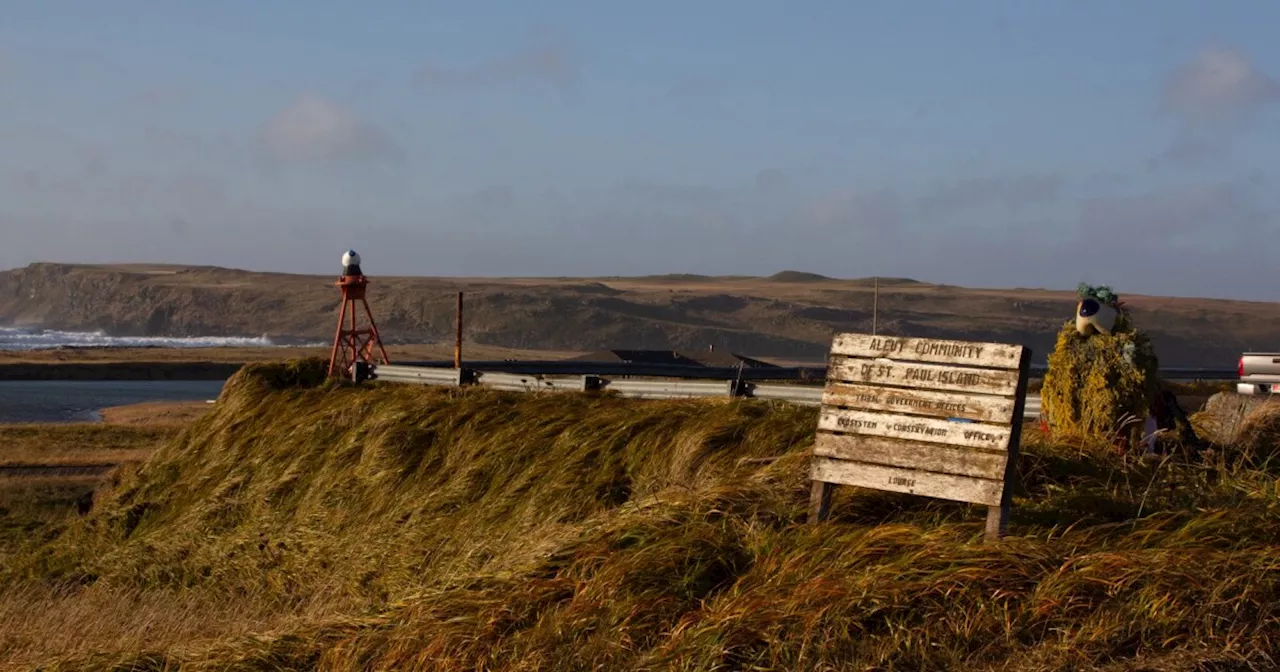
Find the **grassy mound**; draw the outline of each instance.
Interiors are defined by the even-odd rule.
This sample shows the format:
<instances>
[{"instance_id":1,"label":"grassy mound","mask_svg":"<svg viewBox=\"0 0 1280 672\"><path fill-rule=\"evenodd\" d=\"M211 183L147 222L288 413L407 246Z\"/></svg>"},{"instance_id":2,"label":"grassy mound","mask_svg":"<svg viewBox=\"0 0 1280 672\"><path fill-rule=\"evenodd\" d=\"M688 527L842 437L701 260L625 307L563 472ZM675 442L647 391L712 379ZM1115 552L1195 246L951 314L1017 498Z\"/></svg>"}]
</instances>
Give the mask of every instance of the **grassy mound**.
<instances>
[{"instance_id":1,"label":"grassy mound","mask_svg":"<svg viewBox=\"0 0 1280 672\"><path fill-rule=\"evenodd\" d=\"M1127 314L1121 313L1112 334L1097 333L1085 338L1077 332L1073 322L1065 323L1059 331L1055 347L1048 359L1048 369L1041 384L1042 416L1057 437L1064 438L1102 438L1135 442L1141 437L1142 423L1151 410L1151 404L1159 393L1158 361L1148 335L1130 326Z\"/></svg>"},{"instance_id":2,"label":"grassy mound","mask_svg":"<svg viewBox=\"0 0 1280 672\"><path fill-rule=\"evenodd\" d=\"M1234 461L1133 460L1099 447L1059 448L1030 433L1019 466L1021 488L1007 541L982 545L983 508L839 487L830 523L807 525L807 466L816 410L747 400L658 401L315 383L302 368L254 365L237 374L214 409L137 469L120 473L89 515L22 549L0 576L0 658L57 669L327 670L1100 669L1113 664L1163 669L1269 659L1280 631L1280 498L1272 475L1252 467L1243 449Z\"/></svg>"}]
</instances>

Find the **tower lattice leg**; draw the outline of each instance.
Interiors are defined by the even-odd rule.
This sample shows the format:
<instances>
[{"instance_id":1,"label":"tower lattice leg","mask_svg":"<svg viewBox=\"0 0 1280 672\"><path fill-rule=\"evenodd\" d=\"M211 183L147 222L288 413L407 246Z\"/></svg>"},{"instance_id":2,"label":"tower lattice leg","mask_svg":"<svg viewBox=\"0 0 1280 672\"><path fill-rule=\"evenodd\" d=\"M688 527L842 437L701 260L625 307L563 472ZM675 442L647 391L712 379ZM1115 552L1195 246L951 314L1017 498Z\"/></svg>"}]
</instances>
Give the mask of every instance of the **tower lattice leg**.
<instances>
[{"instance_id":1,"label":"tower lattice leg","mask_svg":"<svg viewBox=\"0 0 1280 672\"><path fill-rule=\"evenodd\" d=\"M391 363L383 345L371 310L363 296L357 297L349 296L344 286L344 296L339 315L329 369L329 376L342 376L347 374L352 366L358 362L373 364L382 363ZM368 320L368 327L361 328L358 322L358 318L362 311ZM358 300L363 305L363 311L355 305Z\"/></svg>"}]
</instances>

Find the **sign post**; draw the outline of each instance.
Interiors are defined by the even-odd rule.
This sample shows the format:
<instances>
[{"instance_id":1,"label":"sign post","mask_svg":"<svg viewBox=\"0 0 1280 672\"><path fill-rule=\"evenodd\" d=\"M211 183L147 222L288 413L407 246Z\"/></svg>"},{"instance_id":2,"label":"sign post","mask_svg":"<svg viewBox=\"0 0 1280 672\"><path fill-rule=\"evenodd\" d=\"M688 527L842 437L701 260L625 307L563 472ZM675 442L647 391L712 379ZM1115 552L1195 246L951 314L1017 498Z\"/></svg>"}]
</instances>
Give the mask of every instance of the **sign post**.
<instances>
[{"instance_id":1,"label":"sign post","mask_svg":"<svg viewBox=\"0 0 1280 672\"><path fill-rule=\"evenodd\" d=\"M1022 345L842 333L834 336L811 465L812 484L810 521L825 520L829 513L831 493L835 485L849 485L984 505L988 507L986 540L998 539L1005 532L1020 440L1031 351Z\"/></svg>"}]
</instances>

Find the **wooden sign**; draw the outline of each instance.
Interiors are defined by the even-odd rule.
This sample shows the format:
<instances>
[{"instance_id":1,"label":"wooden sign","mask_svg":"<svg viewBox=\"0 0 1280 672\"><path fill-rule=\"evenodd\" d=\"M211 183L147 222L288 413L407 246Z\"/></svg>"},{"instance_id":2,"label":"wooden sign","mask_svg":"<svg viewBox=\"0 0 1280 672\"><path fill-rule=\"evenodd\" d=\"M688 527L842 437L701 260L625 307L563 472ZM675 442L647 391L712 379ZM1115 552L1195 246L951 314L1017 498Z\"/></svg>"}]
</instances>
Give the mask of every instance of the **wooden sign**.
<instances>
[{"instance_id":1,"label":"wooden sign","mask_svg":"<svg viewBox=\"0 0 1280 672\"><path fill-rule=\"evenodd\" d=\"M1005 532L1010 498L1009 485L1018 454L1031 351L1022 345L898 337L846 333L834 336L811 466L812 492L810 521L828 517L832 489L838 483L988 506L987 539L997 538Z\"/></svg>"}]
</instances>

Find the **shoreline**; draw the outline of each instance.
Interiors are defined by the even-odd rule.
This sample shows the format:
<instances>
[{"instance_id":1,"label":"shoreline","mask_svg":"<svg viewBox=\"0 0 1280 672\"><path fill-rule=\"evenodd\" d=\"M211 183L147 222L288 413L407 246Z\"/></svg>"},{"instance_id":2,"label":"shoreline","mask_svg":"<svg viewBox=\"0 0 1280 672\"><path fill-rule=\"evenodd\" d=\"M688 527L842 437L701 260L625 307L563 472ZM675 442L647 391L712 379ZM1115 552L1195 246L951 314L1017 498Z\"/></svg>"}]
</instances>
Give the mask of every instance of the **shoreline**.
<instances>
[{"instance_id":1,"label":"shoreline","mask_svg":"<svg viewBox=\"0 0 1280 672\"><path fill-rule=\"evenodd\" d=\"M267 347L206 347L196 348L91 346L52 348L29 350L0 350L0 381L207 381L228 379L248 363L318 357L328 360L331 353L330 347L271 346ZM464 356L470 359L559 359L581 354L577 352L522 350L472 344L464 344ZM390 345L386 348L391 361L452 360L453 346L434 343Z\"/></svg>"},{"instance_id":2,"label":"shoreline","mask_svg":"<svg viewBox=\"0 0 1280 672\"><path fill-rule=\"evenodd\" d=\"M32 382L37 381L205 381L226 380L236 373L246 362L233 363L227 362L56 362L20 363L0 362L0 381Z\"/></svg>"}]
</instances>

